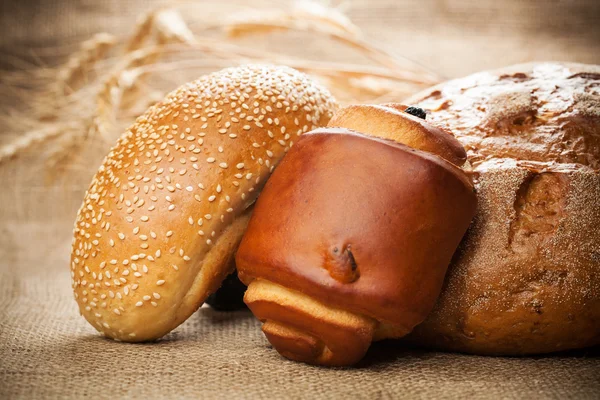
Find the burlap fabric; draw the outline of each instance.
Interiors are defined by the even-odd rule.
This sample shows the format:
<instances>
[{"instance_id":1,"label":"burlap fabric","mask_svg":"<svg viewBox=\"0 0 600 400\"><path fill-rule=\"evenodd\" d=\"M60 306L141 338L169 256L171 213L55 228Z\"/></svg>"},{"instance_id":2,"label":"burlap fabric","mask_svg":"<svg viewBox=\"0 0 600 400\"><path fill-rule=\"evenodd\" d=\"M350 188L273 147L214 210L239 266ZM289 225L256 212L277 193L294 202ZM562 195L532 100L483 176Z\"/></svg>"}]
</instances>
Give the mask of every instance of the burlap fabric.
<instances>
[{"instance_id":1,"label":"burlap fabric","mask_svg":"<svg viewBox=\"0 0 600 400\"><path fill-rule=\"evenodd\" d=\"M79 314L71 293L68 260L70 241L66 225L48 223L3 223L1 232L0 305L0 398L104 398L125 397L153 399L158 398L361 398L368 399L387 398L448 399L452 398L553 399L595 399L600 392L600 361L598 351L582 351L565 355L522 358L493 358L431 352L409 348L396 341L375 344L359 367L350 369L329 369L309 366L284 360L270 347L260 331L260 325L249 312L221 313L203 307L185 323L158 343L148 344L124 344L101 338ZM51 193L47 201L60 200L60 195Z\"/></svg>"},{"instance_id":2,"label":"burlap fabric","mask_svg":"<svg viewBox=\"0 0 600 400\"><path fill-rule=\"evenodd\" d=\"M285 361L270 347L260 331L260 325L248 312L220 313L204 307L159 343L133 345L103 339L79 314L71 293L68 263L72 223L86 184L92 175L87 170L48 185L43 176L43 165L32 155L0 165L0 398L187 398L408 398L597 399L600 393L600 351L591 349L554 356L519 358L493 358L441 353L410 348L397 341L375 344L359 367L348 369L326 369ZM2 46L11 41L44 44L53 33L60 40L73 40L74 36L100 30L101 24L109 24L108 30L122 31L121 23L136 13L131 1L121 13L115 1L75 2L79 7L66 7L63 2L38 2L31 2L42 8L29 20L9 16L9 2L2 3ZM588 51L579 41L573 53L564 53L564 59L599 63L598 52ZM79 19L100 7L103 11L102 20L95 18L83 23ZM437 57L445 49L442 43L429 52ZM373 7L377 16L390 16L381 8ZM21 27L6 33L7 26L16 23ZM97 164L101 155L90 158ZM531 61L524 58L512 61ZM480 68L472 65L463 68Z\"/></svg>"}]
</instances>

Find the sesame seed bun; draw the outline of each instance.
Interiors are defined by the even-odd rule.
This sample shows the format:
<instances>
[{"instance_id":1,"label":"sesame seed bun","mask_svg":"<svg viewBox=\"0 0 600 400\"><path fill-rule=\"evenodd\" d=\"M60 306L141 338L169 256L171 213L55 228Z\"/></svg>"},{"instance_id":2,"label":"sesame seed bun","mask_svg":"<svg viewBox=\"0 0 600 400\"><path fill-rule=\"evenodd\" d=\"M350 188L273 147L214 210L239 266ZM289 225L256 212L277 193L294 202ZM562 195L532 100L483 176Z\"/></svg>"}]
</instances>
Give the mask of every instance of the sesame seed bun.
<instances>
[{"instance_id":1,"label":"sesame seed bun","mask_svg":"<svg viewBox=\"0 0 600 400\"><path fill-rule=\"evenodd\" d=\"M119 139L92 180L76 219L71 259L72 287L82 315L99 331L111 338L126 341L144 341L160 338L186 320L220 284L231 269L232 256L248 223L252 205L274 167L300 134L328 123L336 103L327 90L317 85L306 76L290 68L271 66L243 66L214 73L182 86L147 111Z\"/></svg>"}]
</instances>

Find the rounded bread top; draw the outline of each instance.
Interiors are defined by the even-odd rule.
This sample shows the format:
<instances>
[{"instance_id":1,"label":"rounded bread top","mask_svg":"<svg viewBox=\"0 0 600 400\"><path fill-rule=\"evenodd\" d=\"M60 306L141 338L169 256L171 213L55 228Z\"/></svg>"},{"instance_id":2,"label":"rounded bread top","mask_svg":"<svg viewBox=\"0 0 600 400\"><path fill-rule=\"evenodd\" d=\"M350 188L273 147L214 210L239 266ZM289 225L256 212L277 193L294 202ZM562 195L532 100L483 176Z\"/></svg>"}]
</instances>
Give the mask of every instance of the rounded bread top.
<instances>
[{"instance_id":1,"label":"rounded bread top","mask_svg":"<svg viewBox=\"0 0 600 400\"><path fill-rule=\"evenodd\" d=\"M394 103L379 105L351 105L336 112L328 124L329 127L342 127L373 136L391 140L395 142L404 144L415 149L429 152L437 155L457 166L463 165L467 157L466 153L463 147L450 133L430 124L423 119L405 112L408 106Z\"/></svg>"},{"instance_id":2,"label":"rounded bread top","mask_svg":"<svg viewBox=\"0 0 600 400\"><path fill-rule=\"evenodd\" d=\"M492 158L508 158L541 162L572 163L585 165L600 170L600 67L595 65L560 63L530 63L492 71L483 72L447 82L426 90L405 101L410 104L415 104L428 110L428 121L448 128L466 148L471 164L476 166Z\"/></svg>"},{"instance_id":3,"label":"rounded bread top","mask_svg":"<svg viewBox=\"0 0 600 400\"><path fill-rule=\"evenodd\" d=\"M220 282L212 282L217 277L199 273L209 265L229 256L220 253L231 247L230 243L219 244L219 239L236 218L255 201L257 194L276 164L300 134L327 123L336 104L327 90L317 85L305 75L286 67L250 65L222 70L181 86L137 119L134 125L124 133L110 152L93 178L75 222L71 261L72 287L81 312L90 323L105 335L122 340L139 341L160 337L188 318Z\"/></svg>"}]
</instances>

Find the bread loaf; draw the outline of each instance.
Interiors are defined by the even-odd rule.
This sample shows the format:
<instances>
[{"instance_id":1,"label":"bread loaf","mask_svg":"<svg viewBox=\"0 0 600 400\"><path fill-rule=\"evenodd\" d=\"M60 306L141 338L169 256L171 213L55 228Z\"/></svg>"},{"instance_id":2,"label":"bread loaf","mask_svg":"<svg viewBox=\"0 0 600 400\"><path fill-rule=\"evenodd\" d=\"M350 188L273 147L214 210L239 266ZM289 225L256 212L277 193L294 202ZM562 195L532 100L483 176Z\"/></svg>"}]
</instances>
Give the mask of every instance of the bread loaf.
<instances>
[{"instance_id":1,"label":"bread loaf","mask_svg":"<svg viewBox=\"0 0 600 400\"><path fill-rule=\"evenodd\" d=\"M440 85L406 100L428 109L427 120L448 128L466 148L474 171L479 206L477 214L449 269L442 293L433 312L409 337L412 342L434 348L481 354L519 355L552 352L600 344L600 145L600 67L580 64L537 63L477 74Z\"/></svg>"},{"instance_id":2,"label":"bread loaf","mask_svg":"<svg viewBox=\"0 0 600 400\"><path fill-rule=\"evenodd\" d=\"M286 358L321 365L350 365L361 359L374 339L402 337L426 317L438 296L448 264L475 211L475 197L471 183L461 169L443 158L465 161L466 153L453 137L417 118L391 107L358 106L341 111L330 123L341 127L314 130L301 138L288 153L267 183L256 204L253 216L236 255L239 278L249 286L244 300L255 315L264 322L263 331L274 347ZM360 133L347 129L360 125L365 131ZM380 139L393 136L396 141Z\"/></svg>"},{"instance_id":3,"label":"bread loaf","mask_svg":"<svg viewBox=\"0 0 600 400\"><path fill-rule=\"evenodd\" d=\"M248 222L252 205L273 168L302 133L327 123L336 104L327 90L315 84L303 74L286 67L264 66L246 66L223 70L182 86L146 112L121 137L105 159L87 191L75 223L71 262L72 287L82 315L98 330L108 337L125 341L141 341L159 338L187 319L220 284L233 266L231 260Z\"/></svg>"}]
</instances>

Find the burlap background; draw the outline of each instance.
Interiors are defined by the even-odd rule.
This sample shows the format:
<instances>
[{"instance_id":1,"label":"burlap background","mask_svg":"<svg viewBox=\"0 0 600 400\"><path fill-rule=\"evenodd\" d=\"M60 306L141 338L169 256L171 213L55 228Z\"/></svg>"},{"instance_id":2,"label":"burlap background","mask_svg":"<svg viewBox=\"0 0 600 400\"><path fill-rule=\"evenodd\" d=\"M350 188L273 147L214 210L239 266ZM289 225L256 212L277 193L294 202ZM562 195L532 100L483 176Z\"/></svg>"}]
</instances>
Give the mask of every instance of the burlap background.
<instances>
[{"instance_id":1,"label":"burlap background","mask_svg":"<svg viewBox=\"0 0 600 400\"><path fill-rule=\"evenodd\" d=\"M399 342L376 343L360 366L352 369L324 369L290 362L280 358L261 335L260 326L248 312L218 313L206 307L159 343L140 345L118 343L103 339L79 316L71 294L68 264L71 226L84 186L73 182L56 187L41 186L35 154L0 167L0 398L111 398L115 397L154 398L198 397L203 398L518 398L600 398L600 355L598 349L551 356L522 358L492 358L430 352L405 347ZM459 76L475 70L537 59L548 59L600 63L598 43L600 13L597 1L552 2L552 6L534 6L511 0L498 7L496 2L457 1L420 4L409 2L350 2L349 13L370 34L399 45L400 51L448 76ZM34 47L57 43L73 43L87 34L102 30L121 32L139 10L148 7L148 2L83 1L3 2L0 17L0 44L4 54L24 54L23 45Z\"/></svg>"}]
</instances>

